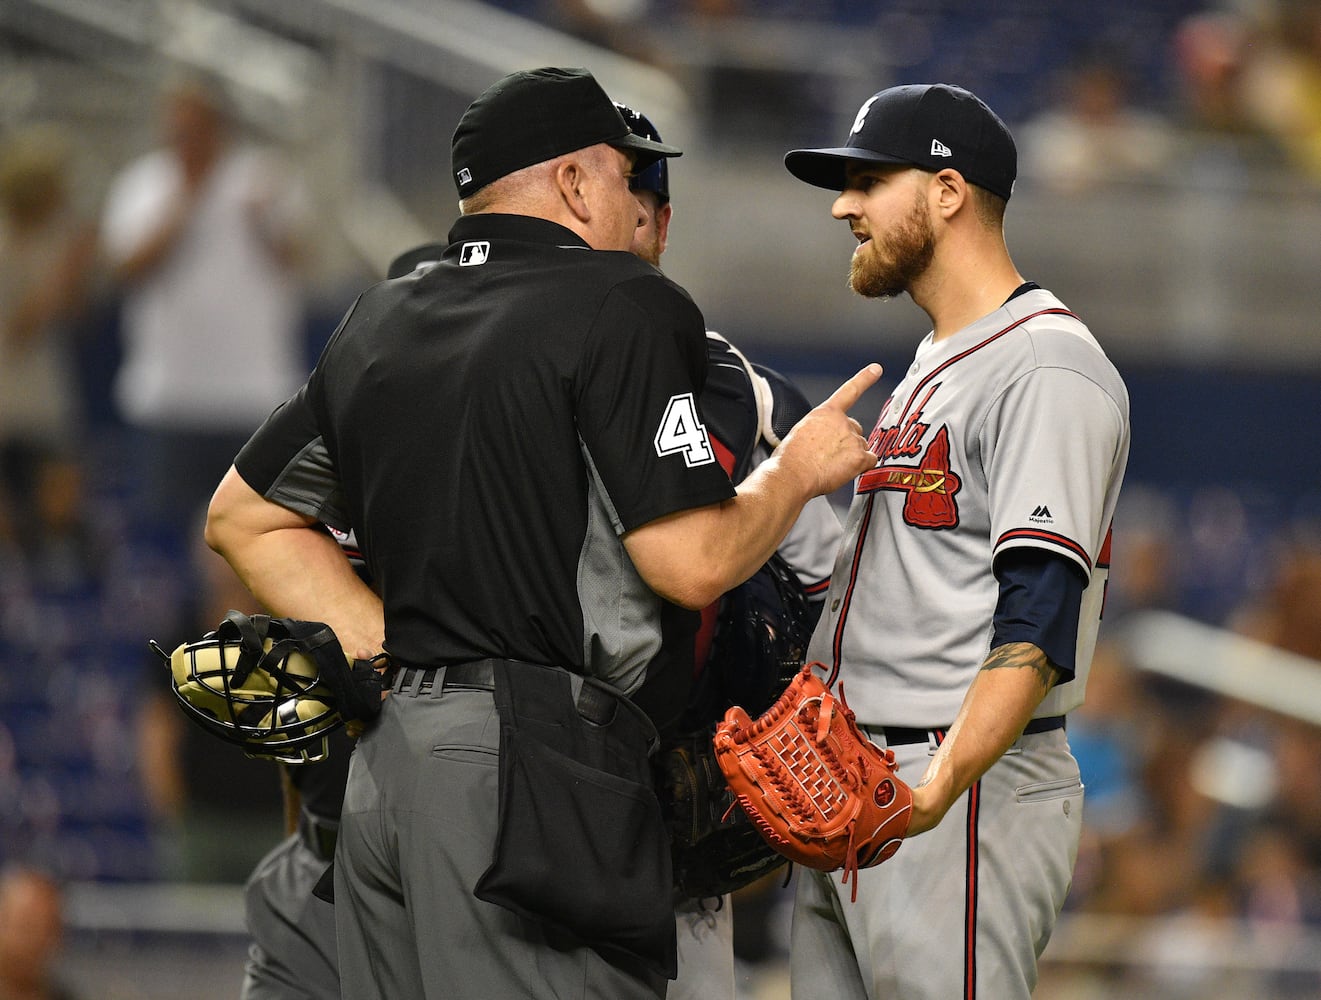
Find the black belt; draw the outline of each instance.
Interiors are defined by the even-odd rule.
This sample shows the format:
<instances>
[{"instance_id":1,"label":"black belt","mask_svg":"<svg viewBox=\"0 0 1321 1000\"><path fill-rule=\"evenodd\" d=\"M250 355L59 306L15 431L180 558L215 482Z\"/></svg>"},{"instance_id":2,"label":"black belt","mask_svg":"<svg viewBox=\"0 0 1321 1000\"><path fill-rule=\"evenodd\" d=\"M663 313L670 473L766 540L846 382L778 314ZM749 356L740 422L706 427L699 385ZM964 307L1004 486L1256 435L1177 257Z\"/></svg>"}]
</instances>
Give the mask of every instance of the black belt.
<instances>
[{"instance_id":1,"label":"black belt","mask_svg":"<svg viewBox=\"0 0 1321 1000\"><path fill-rule=\"evenodd\" d=\"M899 746L931 742L931 732L947 732L949 727L935 727L931 729L924 729L905 727L886 726L879 728L884 735L886 746ZM1023 731L1023 735L1032 735L1065 728L1065 716L1053 716L1031 719Z\"/></svg>"},{"instance_id":2,"label":"black belt","mask_svg":"<svg viewBox=\"0 0 1321 1000\"><path fill-rule=\"evenodd\" d=\"M512 660L484 659L431 668L401 667L396 671L392 688L396 693L418 695L438 694L446 690L456 688L494 691L495 663L504 662L516 664L518 668L547 669L544 665ZM576 706L579 714L585 719L597 725L607 725L614 717L617 705L614 698L599 686L583 683L576 697Z\"/></svg>"},{"instance_id":3,"label":"black belt","mask_svg":"<svg viewBox=\"0 0 1321 1000\"><path fill-rule=\"evenodd\" d=\"M320 859L327 862L333 859L338 831L338 822L321 819L310 814L305 808L299 812L298 831L301 841Z\"/></svg>"},{"instance_id":4,"label":"black belt","mask_svg":"<svg viewBox=\"0 0 1321 1000\"><path fill-rule=\"evenodd\" d=\"M440 690L457 687L484 690L494 690L494 660L486 659L434 668L400 667L396 671L392 687L395 692L423 695L433 692L440 676Z\"/></svg>"}]
</instances>

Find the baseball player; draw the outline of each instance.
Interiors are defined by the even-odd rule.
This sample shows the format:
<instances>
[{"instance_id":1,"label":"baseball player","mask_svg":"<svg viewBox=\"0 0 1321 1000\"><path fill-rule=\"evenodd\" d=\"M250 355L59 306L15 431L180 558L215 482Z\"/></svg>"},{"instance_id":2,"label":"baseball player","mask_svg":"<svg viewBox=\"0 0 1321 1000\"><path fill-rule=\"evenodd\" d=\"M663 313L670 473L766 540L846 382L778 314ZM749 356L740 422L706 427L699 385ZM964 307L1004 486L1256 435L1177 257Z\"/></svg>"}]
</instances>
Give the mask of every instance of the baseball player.
<instances>
[{"instance_id":1,"label":"baseball player","mask_svg":"<svg viewBox=\"0 0 1321 1000\"><path fill-rule=\"evenodd\" d=\"M774 370L752 364L720 334L707 330L708 368L706 383L700 399L702 413L723 466L736 482L768 457L782 434L807 412L811 405L794 385ZM667 993L668 1000L734 1000L735 984L733 941L733 910L729 896L714 899L681 901L676 907L679 974ZM827 497L815 497L805 507L778 550L792 568L819 615L841 533L840 521ZM663 159L634 175L629 186L636 192L644 210L644 222L636 231L632 251L658 268L666 247L673 210L669 188L669 164ZM660 134L647 116L623 105L617 105L634 133L662 142ZM717 608L715 604L706 610L703 630L699 631L697 663L705 663Z\"/></svg>"},{"instance_id":2,"label":"baseball player","mask_svg":"<svg viewBox=\"0 0 1321 1000\"><path fill-rule=\"evenodd\" d=\"M335 854L335 908L342 992L353 997L662 996L676 964L668 850L646 758L656 732L683 704L690 682L697 612L767 561L810 496L826 494L876 462L846 411L881 374L871 364L796 425L775 453L735 489L720 467L695 404L706 368L701 314L680 288L628 252L642 213L626 177L676 149L635 137L589 72L552 67L509 75L482 93L461 118L451 147L462 212L439 263L366 290L349 311L306 385L247 444L213 497L206 535L263 605L283 616L325 621L355 655L386 649L398 669L392 693L352 753ZM360 581L318 523L357 534L380 596Z\"/></svg>"},{"instance_id":3,"label":"baseball player","mask_svg":"<svg viewBox=\"0 0 1321 1000\"><path fill-rule=\"evenodd\" d=\"M795 998L1027 999L1037 980L1037 965L1069 888L1080 832L1083 789L1066 738L1066 714L1082 702L1108 576L1110 528L1129 450L1129 400L1122 380L1084 323L1053 294L1020 276L1005 245L1001 219L1016 176L1016 145L1002 120L965 89L939 84L885 89L864 102L842 147L789 151L784 162L793 176L836 193L831 216L848 224L856 243L849 278L853 291L874 299L908 293L934 324L880 413L869 440L879 464L859 477L826 605L808 652L846 687L848 702L874 743L895 749L903 778L915 786L909 836L892 859L860 873L855 904L832 875L800 869L793 917L791 975Z\"/></svg>"}]
</instances>

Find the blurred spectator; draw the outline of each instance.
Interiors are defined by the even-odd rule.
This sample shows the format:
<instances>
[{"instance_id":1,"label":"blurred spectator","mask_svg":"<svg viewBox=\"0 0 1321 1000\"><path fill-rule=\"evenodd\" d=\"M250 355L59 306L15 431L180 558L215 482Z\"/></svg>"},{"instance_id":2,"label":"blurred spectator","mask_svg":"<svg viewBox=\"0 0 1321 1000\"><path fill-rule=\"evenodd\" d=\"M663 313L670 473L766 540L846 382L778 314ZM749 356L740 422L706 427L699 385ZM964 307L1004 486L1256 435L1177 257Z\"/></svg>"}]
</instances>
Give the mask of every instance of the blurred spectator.
<instances>
[{"instance_id":1,"label":"blurred spectator","mask_svg":"<svg viewBox=\"0 0 1321 1000\"><path fill-rule=\"evenodd\" d=\"M1245 77L1253 59L1257 40L1255 28L1242 13L1230 9L1199 12L1182 20L1172 38L1173 64L1178 74L1179 123L1188 134L1193 146L1181 162L1214 182L1241 180L1243 175L1261 168L1281 165L1283 158L1280 148L1253 115L1245 90Z\"/></svg>"},{"instance_id":2,"label":"blurred spectator","mask_svg":"<svg viewBox=\"0 0 1321 1000\"><path fill-rule=\"evenodd\" d=\"M1315 181L1321 181L1321 2L1317 0L1277 0L1266 8L1271 12L1257 45L1244 81L1245 103L1254 120L1280 141L1292 166Z\"/></svg>"},{"instance_id":3,"label":"blurred spectator","mask_svg":"<svg viewBox=\"0 0 1321 1000\"><path fill-rule=\"evenodd\" d=\"M1245 603L1232 617L1229 624L1240 633L1283 650L1321 662L1321 551L1294 547L1284 543L1269 587L1255 600ZM1298 719L1286 719L1258 711L1251 716L1257 730L1265 733L1273 767L1274 788L1264 819L1277 826L1291 830L1309 865L1321 872L1321 781L1317 781L1317 761L1321 759L1321 728ZM1319 707L1299 704L1303 711Z\"/></svg>"},{"instance_id":4,"label":"blurred spectator","mask_svg":"<svg viewBox=\"0 0 1321 1000\"><path fill-rule=\"evenodd\" d=\"M183 555L182 533L216 486L243 442L274 406L292 394L306 373L303 350L303 291L299 270L307 206L301 185L277 156L240 138L222 89L190 78L167 87L161 112L166 145L128 165L111 184L103 217L104 246L123 291L121 320L124 355L114 389L118 409L135 434L134 451L144 463L138 481L147 524L164 533L158 538Z\"/></svg>"},{"instance_id":5,"label":"blurred spectator","mask_svg":"<svg viewBox=\"0 0 1321 1000\"><path fill-rule=\"evenodd\" d=\"M11 864L0 873L0 1000L74 1000L74 994L58 982L57 963L64 930L62 890L56 881L36 869Z\"/></svg>"},{"instance_id":6,"label":"blurred spectator","mask_svg":"<svg viewBox=\"0 0 1321 1000\"><path fill-rule=\"evenodd\" d=\"M1119 621L1129 612L1156 609L1174 610L1180 600L1180 569L1179 554L1183 546L1180 531L1186 531L1186 515L1177 509L1173 499L1160 491L1136 483L1127 492L1116 513L1113 544L1113 561L1107 590L1105 612L1107 624Z\"/></svg>"},{"instance_id":7,"label":"blurred spectator","mask_svg":"<svg viewBox=\"0 0 1321 1000\"><path fill-rule=\"evenodd\" d=\"M1088 58L1067 70L1056 104L1021 128L1020 176L1061 192L1084 191L1107 183L1157 178L1165 169L1173 152L1169 125L1158 116L1137 107L1131 102L1129 79L1118 60L1103 55Z\"/></svg>"},{"instance_id":8,"label":"blurred spectator","mask_svg":"<svg viewBox=\"0 0 1321 1000\"><path fill-rule=\"evenodd\" d=\"M80 411L73 355L74 327L89 299L96 243L93 227L74 210L69 193L71 146L65 134L54 126L40 124L11 135L0 149L0 507L8 506L9 529L22 554L37 563L45 559L47 542L57 547L77 537L81 486L78 459Z\"/></svg>"},{"instance_id":9,"label":"blurred spectator","mask_svg":"<svg viewBox=\"0 0 1321 1000\"><path fill-rule=\"evenodd\" d=\"M168 670L158 657L151 654L145 666L144 695L137 725L139 771L157 835L158 850L166 876L192 882L243 883L265 852L284 834L284 810L279 774L269 761L247 758L239 747L225 743L187 719L169 687ZM160 640L168 652L182 642L195 640L216 627L231 609L251 614L261 610L226 562L204 544L200 523L190 535L190 555L199 585L168 637Z\"/></svg>"},{"instance_id":10,"label":"blurred spectator","mask_svg":"<svg viewBox=\"0 0 1321 1000\"><path fill-rule=\"evenodd\" d=\"M661 56L652 38L655 13L652 0L528 0L515 6L522 7L525 13L548 26L625 57L647 63L659 63Z\"/></svg>"},{"instance_id":11,"label":"blurred spectator","mask_svg":"<svg viewBox=\"0 0 1321 1000\"><path fill-rule=\"evenodd\" d=\"M1134 828L1148 812L1141 787L1141 768L1152 736L1147 732L1148 706L1140 679L1115 644L1101 640L1094 654L1095 667L1089 677L1086 703L1069 716L1069 744L1077 758L1085 787L1085 836L1117 836Z\"/></svg>"}]
</instances>

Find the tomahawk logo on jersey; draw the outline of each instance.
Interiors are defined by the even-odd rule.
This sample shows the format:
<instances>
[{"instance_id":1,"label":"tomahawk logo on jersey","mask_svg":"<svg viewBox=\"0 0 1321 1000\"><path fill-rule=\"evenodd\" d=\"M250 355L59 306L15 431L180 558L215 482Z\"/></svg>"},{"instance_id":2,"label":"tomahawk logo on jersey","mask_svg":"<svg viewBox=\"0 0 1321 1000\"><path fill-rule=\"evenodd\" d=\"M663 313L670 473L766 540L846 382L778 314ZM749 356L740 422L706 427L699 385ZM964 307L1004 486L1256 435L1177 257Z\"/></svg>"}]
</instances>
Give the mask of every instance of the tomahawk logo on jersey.
<instances>
[{"instance_id":1,"label":"tomahawk logo on jersey","mask_svg":"<svg viewBox=\"0 0 1321 1000\"><path fill-rule=\"evenodd\" d=\"M882 416L869 439L869 450L878 455L878 466L860 477L857 490L860 495L882 490L906 493L903 513L904 522L916 528L937 529L955 527L960 521L955 497L962 485L960 476L950 468L949 430L944 424L931 436L931 426L921 420L924 406L940 387L936 384L930 388L919 405L910 413L901 416L900 422L886 427L885 420L891 409L893 398L882 408ZM918 455L917 464L893 459L908 459Z\"/></svg>"}]
</instances>

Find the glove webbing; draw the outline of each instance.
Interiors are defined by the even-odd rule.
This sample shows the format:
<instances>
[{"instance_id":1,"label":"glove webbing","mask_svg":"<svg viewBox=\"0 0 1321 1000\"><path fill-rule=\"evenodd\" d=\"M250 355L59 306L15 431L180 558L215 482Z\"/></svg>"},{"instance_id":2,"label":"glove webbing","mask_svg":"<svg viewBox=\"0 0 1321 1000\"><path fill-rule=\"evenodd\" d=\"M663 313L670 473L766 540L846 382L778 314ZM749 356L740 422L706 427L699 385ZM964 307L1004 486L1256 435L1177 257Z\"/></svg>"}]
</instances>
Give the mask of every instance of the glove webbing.
<instances>
[{"instance_id":1,"label":"glove webbing","mask_svg":"<svg viewBox=\"0 0 1321 1000\"><path fill-rule=\"evenodd\" d=\"M842 708L846 722L851 723L853 715L847 704L841 682L838 703L829 693L798 708L795 736L786 737L775 747L754 743L750 748L785 806L806 829L815 826L819 815L827 819L849 800L849 795L841 789L845 775L856 774L864 785L869 768L865 757L859 752L847 767L837 756L827 740L836 711ZM851 901L856 901L859 864L856 839L857 817L847 824L848 839L841 883L848 885L852 877ZM767 838L787 844L762 818L744 794L739 794L740 804L751 815ZM777 714L759 720L748 733L749 740L778 721ZM792 755L794 768L789 767L785 759L785 753ZM811 716L814 705L817 709L815 725Z\"/></svg>"}]
</instances>

